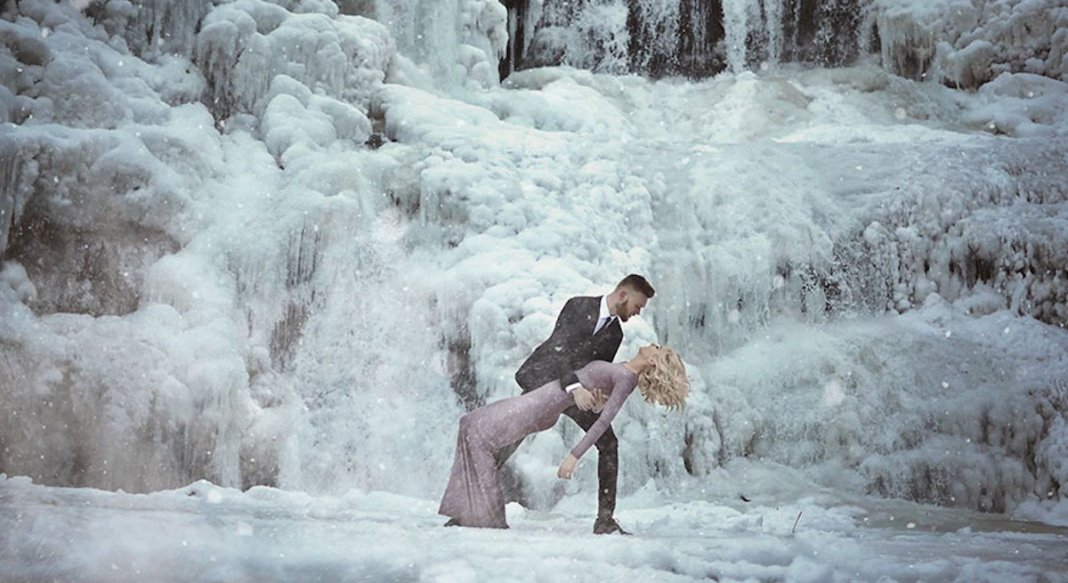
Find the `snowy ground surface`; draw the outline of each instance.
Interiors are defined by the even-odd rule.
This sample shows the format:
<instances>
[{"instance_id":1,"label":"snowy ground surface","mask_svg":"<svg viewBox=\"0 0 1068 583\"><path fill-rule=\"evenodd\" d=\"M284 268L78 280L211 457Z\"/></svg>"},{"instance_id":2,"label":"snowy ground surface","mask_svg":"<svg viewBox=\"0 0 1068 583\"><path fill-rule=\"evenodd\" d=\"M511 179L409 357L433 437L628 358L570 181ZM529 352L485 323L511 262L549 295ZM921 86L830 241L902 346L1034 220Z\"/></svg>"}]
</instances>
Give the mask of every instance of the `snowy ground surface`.
<instances>
[{"instance_id":1,"label":"snowy ground surface","mask_svg":"<svg viewBox=\"0 0 1068 583\"><path fill-rule=\"evenodd\" d=\"M645 490L621 501L619 519L635 533L630 537L590 535L589 509L565 502L550 512L533 512L509 505L510 531L444 528L435 513L437 501L377 491L353 491L338 497L317 497L258 486L244 493L199 482L185 488L142 495L36 486L23 477L0 480L0 570L4 581L308 582L389 581L862 581L1068 581L1068 528L1008 519L1002 516L870 498L847 498L816 488L787 487L743 502L739 496L708 501L709 490L680 492L673 500ZM743 465L732 469L734 478L770 478L751 475ZM738 485L711 479L726 489Z\"/></svg>"}]
</instances>

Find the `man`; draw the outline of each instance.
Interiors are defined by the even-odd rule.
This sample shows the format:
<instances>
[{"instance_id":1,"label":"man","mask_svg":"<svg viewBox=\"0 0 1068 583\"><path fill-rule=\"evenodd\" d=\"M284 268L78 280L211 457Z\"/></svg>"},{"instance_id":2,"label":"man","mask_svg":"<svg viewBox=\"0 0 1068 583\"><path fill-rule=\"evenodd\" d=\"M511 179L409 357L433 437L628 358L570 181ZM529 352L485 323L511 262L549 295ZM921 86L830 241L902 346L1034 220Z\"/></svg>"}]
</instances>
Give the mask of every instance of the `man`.
<instances>
[{"instance_id":1,"label":"man","mask_svg":"<svg viewBox=\"0 0 1068 583\"><path fill-rule=\"evenodd\" d=\"M571 297L563 307L549 338L536 348L517 371L515 378L524 394L554 380L559 380L561 388L570 393L581 386L573 372L594 360L613 361L623 338L620 322L639 314L656 292L646 279L633 273L622 279L610 294L598 297ZM610 426L595 444L599 454L598 467L599 494L598 499L598 514L593 530L595 534L626 533L614 518L618 470L618 441ZM573 406L563 412L587 432L598 418L598 413ZM506 459L514 449L505 452L501 460Z\"/></svg>"}]
</instances>

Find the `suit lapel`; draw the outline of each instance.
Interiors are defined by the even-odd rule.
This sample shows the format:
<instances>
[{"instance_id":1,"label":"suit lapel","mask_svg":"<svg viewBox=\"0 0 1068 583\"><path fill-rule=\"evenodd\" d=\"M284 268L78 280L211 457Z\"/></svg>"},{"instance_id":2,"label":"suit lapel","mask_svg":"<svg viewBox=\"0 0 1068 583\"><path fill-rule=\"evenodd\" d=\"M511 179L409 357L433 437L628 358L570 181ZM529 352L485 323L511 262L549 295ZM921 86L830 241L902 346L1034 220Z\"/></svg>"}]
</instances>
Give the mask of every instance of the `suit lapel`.
<instances>
[{"instance_id":1,"label":"suit lapel","mask_svg":"<svg viewBox=\"0 0 1068 583\"><path fill-rule=\"evenodd\" d=\"M605 326L605 330L601 331L605 333L601 337L605 343L615 343L617 344L622 341L623 333L618 319L609 325Z\"/></svg>"}]
</instances>

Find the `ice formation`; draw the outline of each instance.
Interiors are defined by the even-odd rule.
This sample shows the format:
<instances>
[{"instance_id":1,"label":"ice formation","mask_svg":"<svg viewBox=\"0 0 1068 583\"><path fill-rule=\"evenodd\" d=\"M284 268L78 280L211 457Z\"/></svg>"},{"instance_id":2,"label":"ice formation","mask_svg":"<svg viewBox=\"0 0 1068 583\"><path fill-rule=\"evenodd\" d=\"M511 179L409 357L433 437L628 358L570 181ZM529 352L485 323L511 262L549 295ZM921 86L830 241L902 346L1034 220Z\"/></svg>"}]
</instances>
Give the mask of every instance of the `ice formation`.
<instances>
[{"instance_id":1,"label":"ice formation","mask_svg":"<svg viewBox=\"0 0 1068 583\"><path fill-rule=\"evenodd\" d=\"M842 490L996 511L1051 512L1064 504L1068 355L1068 244L1064 9L1051 2L991 2L956 14L958 3L826 2L822 21L798 2L723 0L719 15L700 2L652 0L582 3L531 0L520 23L496 0L141 2L114 0L83 6L24 0L5 6L0 25L0 363L0 471L45 483L143 491L180 487L202 477L222 486L274 485L311 491L384 490L432 499L444 485L456 422L464 409L517 392L511 375L570 294L602 292L628 271L647 273L659 291L646 317L628 324L623 357L645 342L662 341L683 351L693 375L694 397L683 418L631 402L616 425L622 445L624 494L651 484L668 492L738 459L793 469ZM570 494L552 487L552 469L578 431L566 423L528 443L510 466L530 505L545 507ZM496 63L508 49L509 28L526 32L521 49L545 68L512 71L502 89ZM626 71L712 73L717 61L731 73L700 81L649 81ZM844 64L859 54L882 63L824 69L810 63ZM694 15L723 29L679 25ZM588 496L592 464L580 466ZM676 67L683 52L695 69Z\"/></svg>"},{"instance_id":2,"label":"ice formation","mask_svg":"<svg viewBox=\"0 0 1068 583\"><path fill-rule=\"evenodd\" d=\"M525 42L508 48L512 70L552 64L564 64L607 72L641 72L656 76L681 74L701 78L726 69L736 72L793 61L840 67L877 52L889 71L918 80L929 77L955 87L974 89L1004 72L1032 73L1065 80L1065 52L1068 47L1068 10L1057 1L1005 0L838 0L818 2L804 0L609 0L577 3L568 0L513 0L506 3L523 19L512 26Z\"/></svg>"}]
</instances>

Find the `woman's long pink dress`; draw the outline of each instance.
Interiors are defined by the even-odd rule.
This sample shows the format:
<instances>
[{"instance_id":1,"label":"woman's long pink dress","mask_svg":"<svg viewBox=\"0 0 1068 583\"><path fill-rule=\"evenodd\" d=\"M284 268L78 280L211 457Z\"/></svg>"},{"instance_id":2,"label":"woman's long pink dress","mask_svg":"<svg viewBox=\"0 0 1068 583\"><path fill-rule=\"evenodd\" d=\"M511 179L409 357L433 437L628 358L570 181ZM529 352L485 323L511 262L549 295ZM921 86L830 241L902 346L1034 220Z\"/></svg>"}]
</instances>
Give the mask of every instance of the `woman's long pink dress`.
<instances>
[{"instance_id":1,"label":"woman's long pink dress","mask_svg":"<svg viewBox=\"0 0 1068 583\"><path fill-rule=\"evenodd\" d=\"M497 472L495 453L498 449L518 441L530 434L548 429L554 425L562 412L574 403L572 397L561 388L557 380L527 393L495 402L470 412L461 418L455 456L448 485L439 508L439 513L452 518L464 526L506 528L505 507ZM638 376L621 364L593 361L575 373L584 387L600 389L610 395L598 419L571 453L578 459L600 438L637 384Z\"/></svg>"}]
</instances>

